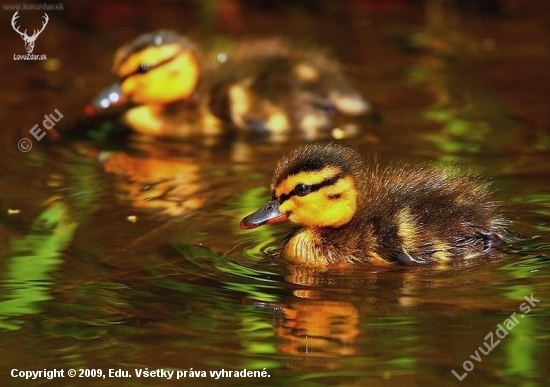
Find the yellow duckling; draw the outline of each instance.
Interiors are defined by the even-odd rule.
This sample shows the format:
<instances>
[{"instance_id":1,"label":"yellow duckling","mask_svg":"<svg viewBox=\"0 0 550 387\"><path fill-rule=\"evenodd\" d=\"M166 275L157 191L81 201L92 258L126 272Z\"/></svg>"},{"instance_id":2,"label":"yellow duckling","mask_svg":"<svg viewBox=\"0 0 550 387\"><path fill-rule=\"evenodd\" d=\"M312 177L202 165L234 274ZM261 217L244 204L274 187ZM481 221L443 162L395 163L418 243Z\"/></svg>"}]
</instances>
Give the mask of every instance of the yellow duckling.
<instances>
[{"instance_id":1,"label":"yellow duckling","mask_svg":"<svg viewBox=\"0 0 550 387\"><path fill-rule=\"evenodd\" d=\"M423 169L412 170L406 167L382 168L375 163L369 164L354 149L335 143L313 143L298 148L278 162L271 185L272 201L241 221L241 228L247 229L288 220L301 226L286 238L281 250L282 257L294 264L316 267L344 266L357 263L363 263L384 266L395 264L419 264L478 256L510 238L506 230L507 221L498 213L498 205L489 199L486 186L468 177L455 177L443 172Z\"/></svg>"},{"instance_id":2,"label":"yellow duckling","mask_svg":"<svg viewBox=\"0 0 550 387\"><path fill-rule=\"evenodd\" d=\"M280 40L273 39L243 42L234 52L205 56L195 44L174 32L164 30L141 35L117 50L112 70L119 80L102 91L86 108L87 113L94 115L101 114L111 107L126 104L132 105L124 114L123 121L135 131L160 136L191 136L199 134L218 134L224 131L224 123L244 131L284 138L296 127L304 138L317 138L324 131L332 131L337 114L360 116L369 110L369 105L346 81L339 64L319 50L294 48Z\"/></svg>"}]
</instances>

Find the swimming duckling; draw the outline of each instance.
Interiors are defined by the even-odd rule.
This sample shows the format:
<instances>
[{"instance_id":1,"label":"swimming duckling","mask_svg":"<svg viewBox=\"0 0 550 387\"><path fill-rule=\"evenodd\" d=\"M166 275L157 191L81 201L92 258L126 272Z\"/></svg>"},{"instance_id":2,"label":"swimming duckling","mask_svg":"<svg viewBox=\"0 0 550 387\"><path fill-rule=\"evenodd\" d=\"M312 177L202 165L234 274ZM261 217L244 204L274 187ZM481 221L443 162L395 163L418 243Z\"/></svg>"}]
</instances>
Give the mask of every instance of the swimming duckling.
<instances>
[{"instance_id":1,"label":"swimming duckling","mask_svg":"<svg viewBox=\"0 0 550 387\"><path fill-rule=\"evenodd\" d=\"M162 136L190 136L198 134L216 135L223 131L223 123L228 123L244 131L284 137L296 127L304 138L315 138L323 131L331 130L337 113L352 116L362 115L369 110L369 105L346 81L339 64L319 50L293 48L283 41L274 39L243 42L234 52L204 55L195 43L172 31L163 30L141 35L118 50L114 58L113 71L118 78L117 82L103 90L86 108L87 113L94 115L104 112L111 107L128 103L134 105L124 113L123 119L126 124L138 132Z\"/></svg>"},{"instance_id":2,"label":"swimming duckling","mask_svg":"<svg viewBox=\"0 0 550 387\"><path fill-rule=\"evenodd\" d=\"M298 148L280 160L275 170L271 186L272 200L254 213L241 220L240 227L247 229L288 220L301 226L285 239L281 251L282 257L294 264L316 267L343 266L356 263L365 263L382 266L397 264L421 264L477 256L509 239L506 229L507 222L498 212L498 205L490 200L486 186L468 177L458 177L432 170L403 167L382 168L375 162L367 163L356 150L336 143L313 143Z\"/></svg>"},{"instance_id":3,"label":"swimming duckling","mask_svg":"<svg viewBox=\"0 0 550 387\"><path fill-rule=\"evenodd\" d=\"M190 136L199 121L201 107L198 101L198 93L200 82L201 55L199 48L189 40L171 31L158 31L140 35L133 41L121 47L115 54L112 71L118 79L99 93L86 107L86 114L97 115L107 112L114 107L128 106L122 117L124 123L137 132L159 136Z\"/></svg>"}]
</instances>

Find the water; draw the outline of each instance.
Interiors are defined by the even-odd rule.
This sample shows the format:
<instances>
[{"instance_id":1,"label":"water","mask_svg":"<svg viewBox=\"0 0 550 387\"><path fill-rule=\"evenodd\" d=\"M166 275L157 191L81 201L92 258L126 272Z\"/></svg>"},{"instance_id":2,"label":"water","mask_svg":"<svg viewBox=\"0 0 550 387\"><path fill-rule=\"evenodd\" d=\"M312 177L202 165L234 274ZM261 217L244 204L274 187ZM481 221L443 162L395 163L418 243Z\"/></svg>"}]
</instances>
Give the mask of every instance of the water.
<instances>
[{"instance_id":1,"label":"water","mask_svg":"<svg viewBox=\"0 0 550 387\"><path fill-rule=\"evenodd\" d=\"M4 65L11 75L5 75L2 166L0 254L2 258L0 312L1 345L5 354L0 364L2 385L17 386L201 385L400 386L546 386L548 378L549 211L549 147L547 95L550 33L544 17L549 7L542 1L523 8L513 2L502 2L500 12L485 13L474 1L458 10L445 1L415 2L354 3L338 7L331 3L279 5L267 10L252 5L223 9L218 20L211 13L173 2L156 8L98 5L82 20L70 6L63 15L50 13L50 23L35 47L58 61L61 69L12 60L11 53L21 51L23 44L5 21ZM288 267L266 254L289 230L283 226L240 231L239 220L266 200L271 173L278 158L299 141L271 144L235 139L211 145L202 142L165 142L136 136L107 140L72 135L85 127L78 117L83 102L107 83L111 56L117 45L140 32L169 26L206 41L248 36L258 31L266 35L281 33L326 45L342 60L380 116L363 121L361 136L345 140L365 153L380 152L385 159L437 165L450 163L489 178L522 240L469 264L456 264L444 271L431 267L319 272ZM18 140L57 108L63 115L55 129L25 154L16 149ZM64 369L65 378L27 380L10 376L13 369L28 371ZM137 377L136 370L188 371L181 380ZM209 371L265 371L269 376L216 378ZM68 369L98 370L84 378L68 378ZM124 20L96 16L109 7L125 15ZM129 372L130 378L108 378L109 370ZM350 20L342 25L334 16L335 12ZM144 19L144 12L158 17Z\"/></svg>"}]
</instances>

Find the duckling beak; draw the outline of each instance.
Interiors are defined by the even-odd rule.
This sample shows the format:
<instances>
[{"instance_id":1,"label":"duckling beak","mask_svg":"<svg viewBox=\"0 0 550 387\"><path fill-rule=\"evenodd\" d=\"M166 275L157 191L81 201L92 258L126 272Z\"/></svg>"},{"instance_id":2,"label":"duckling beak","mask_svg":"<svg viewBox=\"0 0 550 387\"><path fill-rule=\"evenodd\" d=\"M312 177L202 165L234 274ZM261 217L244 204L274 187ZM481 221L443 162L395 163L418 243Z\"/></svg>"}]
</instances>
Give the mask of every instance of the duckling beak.
<instances>
[{"instance_id":1,"label":"duckling beak","mask_svg":"<svg viewBox=\"0 0 550 387\"><path fill-rule=\"evenodd\" d=\"M279 208L277 200L272 200L262 207L253 213L247 216L241 220L240 225L241 229L250 229L258 227L265 224L274 224L283 222L288 220L288 216L279 212Z\"/></svg>"},{"instance_id":2,"label":"duckling beak","mask_svg":"<svg viewBox=\"0 0 550 387\"><path fill-rule=\"evenodd\" d=\"M126 98L122 91L120 86L120 82L117 81L104 89L93 99L85 106L85 113L89 115L93 115L101 113L103 111L112 107L119 106L126 102Z\"/></svg>"}]
</instances>

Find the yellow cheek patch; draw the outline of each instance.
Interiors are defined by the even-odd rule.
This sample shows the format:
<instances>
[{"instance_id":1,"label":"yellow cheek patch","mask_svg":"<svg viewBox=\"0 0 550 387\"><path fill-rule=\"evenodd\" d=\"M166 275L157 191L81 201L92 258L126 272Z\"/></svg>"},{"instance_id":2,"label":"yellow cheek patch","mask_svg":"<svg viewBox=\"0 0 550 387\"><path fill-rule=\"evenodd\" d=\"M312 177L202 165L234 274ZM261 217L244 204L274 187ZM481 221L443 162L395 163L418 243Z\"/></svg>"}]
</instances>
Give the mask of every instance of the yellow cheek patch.
<instances>
[{"instance_id":1,"label":"yellow cheek patch","mask_svg":"<svg viewBox=\"0 0 550 387\"><path fill-rule=\"evenodd\" d=\"M352 178L348 176L339 179L336 183L323 187L302 197L294 195L280 205L280 211L284 213L290 213L289 218L292 222L302 225L312 227L341 227L350 221L355 214L357 207L357 198L358 194Z\"/></svg>"},{"instance_id":2,"label":"yellow cheek patch","mask_svg":"<svg viewBox=\"0 0 550 387\"><path fill-rule=\"evenodd\" d=\"M331 166L324 168L320 170L312 171L304 171L294 175L289 176L288 178L284 180L276 187L275 192L276 196L279 197L284 194L288 194L293 190L296 185L301 184L313 185L318 184L337 175L337 174L341 172L339 168Z\"/></svg>"},{"instance_id":3,"label":"yellow cheek patch","mask_svg":"<svg viewBox=\"0 0 550 387\"><path fill-rule=\"evenodd\" d=\"M135 74L125 79L121 86L123 93L130 96L133 102L142 104L151 103L168 103L189 97L193 92L197 84L199 76L199 71L198 64L194 56L188 52L182 52L169 62L142 74Z\"/></svg>"},{"instance_id":4,"label":"yellow cheek patch","mask_svg":"<svg viewBox=\"0 0 550 387\"><path fill-rule=\"evenodd\" d=\"M297 206L299 207L301 205L300 201L295 197L293 197L288 200L287 200L279 206L279 211L284 214L291 213L293 213Z\"/></svg>"}]
</instances>

